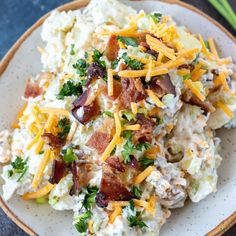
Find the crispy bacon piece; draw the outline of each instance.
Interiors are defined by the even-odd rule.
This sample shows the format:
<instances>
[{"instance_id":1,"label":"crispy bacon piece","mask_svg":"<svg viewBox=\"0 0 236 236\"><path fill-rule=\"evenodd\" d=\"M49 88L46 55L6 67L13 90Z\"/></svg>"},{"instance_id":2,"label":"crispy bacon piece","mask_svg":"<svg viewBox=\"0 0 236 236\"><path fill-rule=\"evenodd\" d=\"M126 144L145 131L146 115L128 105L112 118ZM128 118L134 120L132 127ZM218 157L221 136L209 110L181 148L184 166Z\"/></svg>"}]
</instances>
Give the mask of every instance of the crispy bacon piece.
<instances>
[{"instance_id":1,"label":"crispy bacon piece","mask_svg":"<svg viewBox=\"0 0 236 236\"><path fill-rule=\"evenodd\" d=\"M132 199L133 198L133 194L129 191L117 173L114 173L114 172L113 168L112 168L107 165L106 165L103 170L103 174L99 191L97 195L96 196L96 204L100 207L105 207L107 206L109 201L128 201Z\"/></svg>"},{"instance_id":2,"label":"crispy bacon piece","mask_svg":"<svg viewBox=\"0 0 236 236\"><path fill-rule=\"evenodd\" d=\"M114 80L113 83L114 83L113 90L113 96L109 96L109 98L111 98L113 100L117 99L121 93L122 89L121 84L119 81ZM105 89L105 93L108 97L108 90L106 85Z\"/></svg>"},{"instance_id":3,"label":"crispy bacon piece","mask_svg":"<svg viewBox=\"0 0 236 236\"><path fill-rule=\"evenodd\" d=\"M150 142L152 140L153 128L154 128L156 124L153 120L146 118L143 114L139 113L138 113L136 117L137 117L137 124L139 124L141 125L141 129L137 131L134 132L133 139L133 143L136 144L139 142Z\"/></svg>"},{"instance_id":4,"label":"crispy bacon piece","mask_svg":"<svg viewBox=\"0 0 236 236\"><path fill-rule=\"evenodd\" d=\"M124 172L125 171L125 167L123 163L121 162L120 161L118 157L116 156L109 156L111 157L107 158L106 162L109 166L115 170L120 172Z\"/></svg>"},{"instance_id":5,"label":"crispy bacon piece","mask_svg":"<svg viewBox=\"0 0 236 236\"><path fill-rule=\"evenodd\" d=\"M111 35L107 43L106 48L104 52L104 55L111 61L115 61L118 56L118 52L120 48L117 40L117 36L115 35Z\"/></svg>"},{"instance_id":6,"label":"crispy bacon piece","mask_svg":"<svg viewBox=\"0 0 236 236\"><path fill-rule=\"evenodd\" d=\"M104 78L106 75L106 71L102 68L95 62L94 62L89 66L87 74L88 76L86 80L86 82L85 86L87 87L95 80L99 78Z\"/></svg>"},{"instance_id":7,"label":"crispy bacon piece","mask_svg":"<svg viewBox=\"0 0 236 236\"><path fill-rule=\"evenodd\" d=\"M165 95L166 94L172 94L176 95L176 93L174 85L172 83L168 74L166 74L161 76L153 78L150 88L157 94L157 96L161 97Z\"/></svg>"},{"instance_id":8,"label":"crispy bacon piece","mask_svg":"<svg viewBox=\"0 0 236 236\"><path fill-rule=\"evenodd\" d=\"M179 66L178 65L178 69L186 69L193 70L194 66L191 64L183 64Z\"/></svg>"},{"instance_id":9,"label":"crispy bacon piece","mask_svg":"<svg viewBox=\"0 0 236 236\"><path fill-rule=\"evenodd\" d=\"M88 146L94 149L99 153L97 154L102 154L106 148L109 143L111 139L111 136L109 134L101 132L96 131L90 138L88 142L87 143Z\"/></svg>"},{"instance_id":10,"label":"crispy bacon piece","mask_svg":"<svg viewBox=\"0 0 236 236\"><path fill-rule=\"evenodd\" d=\"M36 82L32 82L31 80L27 80L26 85L25 91L24 93L24 97L27 98L32 97L34 98L42 94L43 91L42 88L40 88L38 83Z\"/></svg>"},{"instance_id":11,"label":"crispy bacon piece","mask_svg":"<svg viewBox=\"0 0 236 236\"><path fill-rule=\"evenodd\" d=\"M91 99L89 96L90 96L90 89L84 91L82 95L81 95L73 102L74 108L72 109L72 113L75 118L83 124L85 124L92 120L93 119L98 115L100 111L98 103L96 100L92 100L96 98L95 97Z\"/></svg>"},{"instance_id":12,"label":"crispy bacon piece","mask_svg":"<svg viewBox=\"0 0 236 236\"><path fill-rule=\"evenodd\" d=\"M67 164L66 166L65 162L57 160L55 160L53 161L52 170L52 174L49 180L50 183L53 184L58 184L62 178L66 175L67 171Z\"/></svg>"},{"instance_id":13,"label":"crispy bacon piece","mask_svg":"<svg viewBox=\"0 0 236 236\"><path fill-rule=\"evenodd\" d=\"M141 80L137 78L137 79L124 78L121 83L122 85L122 92L120 97L119 98L119 104L121 108L124 108L129 109L130 107L131 102L138 102L144 99L145 99L146 95L142 84Z\"/></svg>"},{"instance_id":14,"label":"crispy bacon piece","mask_svg":"<svg viewBox=\"0 0 236 236\"><path fill-rule=\"evenodd\" d=\"M73 195L81 190L80 186L79 185L79 181L78 172L77 165L76 161L75 161L71 163L70 168L71 172L73 176L73 186L72 186L69 194L72 195Z\"/></svg>"},{"instance_id":15,"label":"crispy bacon piece","mask_svg":"<svg viewBox=\"0 0 236 236\"><path fill-rule=\"evenodd\" d=\"M49 145L53 150L56 149L63 147L65 145L66 141L65 139L62 139L56 136L51 133L44 133L42 136L43 139L45 143Z\"/></svg>"},{"instance_id":16,"label":"crispy bacon piece","mask_svg":"<svg viewBox=\"0 0 236 236\"><path fill-rule=\"evenodd\" d=\"M202 101L188 90L182 95L181 100L184 101L186 103L193 105L199 106L205 113L211 112L211 113L215 111L215 109L211 104L211 103L206 101Z\"/></svg>"}]
</instances>

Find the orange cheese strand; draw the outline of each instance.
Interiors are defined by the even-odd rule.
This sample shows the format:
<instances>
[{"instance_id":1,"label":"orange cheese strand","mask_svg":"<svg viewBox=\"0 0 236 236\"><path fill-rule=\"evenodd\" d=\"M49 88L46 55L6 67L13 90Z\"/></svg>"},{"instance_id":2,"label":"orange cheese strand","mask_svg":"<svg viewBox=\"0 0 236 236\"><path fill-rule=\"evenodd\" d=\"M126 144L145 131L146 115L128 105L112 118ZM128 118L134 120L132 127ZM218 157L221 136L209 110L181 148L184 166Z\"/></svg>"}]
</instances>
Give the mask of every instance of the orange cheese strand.
<instances>
[{"instance_id":1,"label":"orange cheese strand","mask_svg":"<svg viewBox=\"0 0 236 236\"><path fill-rule=\"evenodd\" d=\"M123 127L123 130L130 130L135 131L140 130L141 127L140 124L136 124L134 125L127 125Z\"/></svg>"},{"instance_id":2,"label":"orange cheese strand","mask_svg":"<svg viewBox=\"0 0 236 236\"><path fill-rule=\"evenodd\" d=\"M218 59L219 58L218 53L216 49L216 48L213 38L209 38L208 41L210 49L213 55Z\"/></svg>"},{"instance_id":3,"label":"orange cheese strand","mask_svg":"<svg viewBox=\"0 0 236 236\"><path fill-rule=\"evenodd\" d=\"M119 72L118 75L123 78L130 78L145 77L147 75L148 71L148 69L145 69L141 70L124 70ZM167 68L153 68L150 73L150 76L155 76L162 75L168 73L168 72Z\"/></svg>"},{"instance_id":4,"label":"orange cheese strand","mask_svg":"<svg viewBox=\"0 0 236 236\"><path fill-rule=\"evenodd\" d=\"M35 192L27 193L25 193L22 197L23 200L27 200L36 199L42 197L46 195L51 191L54 186L53 184L49 183L42 188Z\"/></svg>"},{"instance_id":5,"label":"orange cheese strand","mask_svg":"<svg viewBox=\"0 0 236 236\"><path fill-rule=\"evenodd\" d=\"M107 82L108 90L108 96L113 96L113 70L112 69L108 69L107 75L108 77L108 82L107 80L108 84Z\"/></svg>"},{"instance_id":6,"label":"orange cheese strand","mask_svg":"<svg viewBox=\"0 0 236 236\"><path fill-rule=\"evenodd\" d=\"M161 68L170 69L177 68L179 66L185 63L187 61L182 57L178 57L177 59L173 61L169 61L155 68L163 69Z\"/></svg>"},{"instance_id":7,"label":"orange cheese strand","mask_svg":"<svg viewBox=\"0 0 236 236\"><path fill-rule=\"evenodd\" d=\"M165 106L155 94L152 90L148 90L148 88L146 91L148 95L151 99L156 105L158 107L163 108Z\"/></svg>"},{"instance_id":8,"label":"orange cheese strand","mask_svg":"<svg viewBox=\"0 0 236 236\"><path fill-rule=\"evenodd\" d=\"M229 107L222 102L220 101L219 101L215 103L216 107L220 108L223 112L224 111L227 116L231 119L234 117L234 113L231 111Z\"/></svg>"},{"instance_id":9,"label":"orange cheese strand","mask_svg":"<svg viewBox=\"0 0 236 236\"><path fill-rule=\"evenodd\" d=\"M43 107L44 108L40 108L40 112L43 113L49 113L49 114L51 113L57 115L66 116L64 117L69 117L70 115L69 111L68 111L64 109L55 108L51 108Z\"/></svg>"},{"instance_id":10,"label":"orange cheese strand","mask_svg":"<svg viewBox=\"0 0 236 236\"><path fill-rule=\"evenodd\" d=\"M43 129L41 129L38 133L33 139L26 147L27 150L30 150L32 147L33 146L37 143L41 136L43 132Z\"/></svg>"},{"instance_id":11,"label":"orange cheese strand","mask_svg":"<svg viewBox=\"0 0 236 236\"><path fill-rule=\"evenodd\" d=\"M155 168L155 166L150 166L148 167L142 172L137 176L134 178L134 184L140 184L143 180L147 178Z\"/></svg>"},{"instance_id":12,"label":"orange cheese strand","mask_svg":"<svg viewBox=\"0 0 236 236\"><path fill-rule=\"evenodd\" d=\"M110 216L109 219L109 223L111 224L115 221L116 217L120 215L122 211L122 207L118 206L116 206L114 211L113 212Z\"/></svg>"},{"instance_id":13,"label":"orange cheese strand","mask_svg":"<svg viewBox=\"0 0 236 236\"><path fill-rule=\"evenodd\" d=\"M205 96L199 91L191 80L185 80L184 83L192 92L194 94L202 101L206 100L205 99Z\"/></svg>"},{"instance_id":14,"label":"orange cheese strand","mask_svg":"<svg viewBox=\"0 0 236 236\"><path fill-rule=\"evenodd\" d=\"M34 189L37 188L41 181L43 176L44 171L50 159L51 153L52 152L48 149L47 149L44 154L41 160L35 175L32 182L32 186Z\"/></svg>"}]
</instances>

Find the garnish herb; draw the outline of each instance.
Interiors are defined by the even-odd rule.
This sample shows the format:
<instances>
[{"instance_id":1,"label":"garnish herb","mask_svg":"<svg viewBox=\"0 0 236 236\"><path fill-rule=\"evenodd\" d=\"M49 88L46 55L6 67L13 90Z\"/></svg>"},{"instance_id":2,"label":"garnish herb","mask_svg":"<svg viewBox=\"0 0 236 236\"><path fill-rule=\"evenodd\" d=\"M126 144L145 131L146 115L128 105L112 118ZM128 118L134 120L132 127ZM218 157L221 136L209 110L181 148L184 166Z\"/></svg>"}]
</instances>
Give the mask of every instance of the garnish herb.
<instances>
[{"instance_id":1,"label":"garnish herb","mask_svg":"<svg viewBox=\"0 0 236 236\"><path fill-rule=\"evenodd\" d=\"M149 149L151 146L151 144L147 142L142 142L136 145L136 149L139 151L143 151Z\"/></svg>"},{"instance_id":2,"label":"garnish herb","mask_svg":"<svg viewBox=\"0 0 236 236\"><path fill-rule=\"evenodd\" d=\"M132 227L136 227L136 226L142 229L143 228L148 226L142 221L141 212L135 210L135 208L133 200L132 200L128 203L130 203L129 207L130 209L134 214L128 216L127 219L129 223L129 226Z\"/></svg>"},{"instance_id":3,"label":"garnish herb","mask_svg":"<svg viewBox=\"0 0 236 236\"><path fill-rule=\"evenodd\" d=\"M114 60L111 64L111 67L112 69L116 69L119 63L119 59Z\"/></svg>"},{"instance_id":4,"label":"garnish herb","mask_svg":"<svg viewBox=\"0 0 236 236\"><path fill-rule=\"evenodd\" d=\"M187 80L191 78L191 74L189 74L191 73L187 74L183 76L183 80Z\"/></svg>"},{"instance_id":5,"label":"garnish herb","mask_svg":"<svg viewBox=\"0 0 236 236\"><path fill-rule=\"evenodd\" d=\"M106 69L106 64L104 60L101 60L101 58L103 55L101 52L96 49L94 49L92 58L94 63L95 61L101 68Z\"/></svg>"},{"instance_id":6,"label":"garnish herb","mask_svg":"<svg viewBox=\"0 0 236 236\"><path fill-rule=\"evenodd\" d=\"M64 139L68 134L70 130L71 125L69 119L65 118L61 119L60 119L58 123L58 128L62 129L61 130L58 134L58 136L62 139Z\"/></svg>"},{"instance_id":7,"label":"garnish herb","mask_svg":"<svg viewBox=\"0 0 236 236\"><path fill-rule=\"evenodd\" d=\"M46 203L46 201L45 197L39 197L41 198L36 198L35 202L38 204L42 204Z\"/></svg>"},{"instance_id":8,"label":"garnish herb","mask_svg":"<svg viewBox=\"0 0 236 236\"><path fill-rule=\"evenodd\" d=\"M146 158L147 157L142 157L144 158L139 159L139 163L140 163L142 168L144 168L144 169L151 165L154 165L154 160Z\"/></svg>"},{"instance_id":9,"label":"garnish herb","mask_svg":"<svg viewBox=\"0 0 236 236\"><path fill-rule=\"evenodd\" d=\"M77 156L75 155L73 150L72 147L68 147L67 149L63 150L62 149L62 154L64 154L63 156L63 160L66 161L64 162L68 164L71 163L77 159Z\"/></svg>"},{"instance_id":10,"label":"garnish herb","mask_svg":"<svg viewBox=\"0 0 236 236\"><path fill-rule=\"evenodd\" d=\"M108 111L103 111L102 115L103 114L105 116L107 116L113 118L114 116L112 112Z\"/></svg>"},{"instance_id":11,"label":"garnish herb","mask_svg":"<svg viewBox=\"0 0 236 236\"><path fill-rule=\"evenodd\" d=\"M78 93L82 93L83 92L81 83L79 82L80 83L76 83L70 80L63 84L63 85L58 95L57 94L57 99L62 100L67 96L78 95Z\"/></svg>"},{"instance_id":12,"label":"garnish herb","mask_svg":"<svg viewBox=\"0 0 236 236\"><path fill-rule=\"evenodd\" d=\"M93 214L89 211L86 212L80 215L76 215L74 218L74 222L75 228L76 228L78 232L83 233L87 231L88 223L88 218L89 220L92 215Z\"/></svg>"},{"instance_id":13,"label":"garnish herb","mask_svg":"<svg viewBox=\"0 0 236 236\"><path fill-rule=\"evenodd\" d=\"M86 186L88 187L84 190L86 194L85 195L83 202L83 206L86 210L90 210L92 208L92 204L96 203L95 202L95 197L98 191L98 188L95 186Z\"/></svg>"},{"instance_id":14,"label":"garnish herb","mask_svg":"<svg viewBox=\"0 0 236 236\"><path fill-rule=\"evenodd\" d=\"M142 192L137 186L133 186L132 189L132 193L133 193L135 197L139 199L141 197L142 193Z\"/></svg>"},{"instance_id":15,"label":"garnish herb","mask_svg":"<svg viewBox=\"0 0 236 236\"><path fill-rule=\"evenodd\" d=\"M71 44L70 55L75 55L75 50L74 49L75 45L73 44Z\"/></svg>"},{"instance_id":16,"label":"garnish herb","mask_svg":"<svg viewBox=\"0 0 236 236\"><path fill-rule=\"evenodd\" d=\"M11 163L12 169L10 170L8 170L8 176L10 177L14 174L16 173L21 175L19 177L17 180L18 183L23 177L28 169L27 162L29 158L26 158L25 162L21 157L17 156L14 162Z\"/></svg>"},{"instance_id":17,"label":"garnish herb","mask_svg":"<svg viewBox=\"0 0 236 236\"><path fill-rule=\"evenodd\" d=\"M40 155L41 155L46 151L43 150L38 153Z\"/></svg>"},{"instance_id":18,"label":"garnish herb","mask_svg":"<svg viewBox=\"0 0 236 236\"><path fill-rule=\"evenodd\" d=\"M122 56L122 57L124 60L127 66L128 66L132 69L135 70L139 70L143 69L143 63L142 63L139 61L135 59L131 59L127 54L128 53L124 53Z\"/></svg>"},{"instance_id":19,"label":"garnish herb","mask_svg":"<svg viewBox=\"0 0 236 236\"><path fill-rule=\"evenodd\" d=\"M73 68L76 69L76 73L81 77L86 76L87 74L87 70L89 66L89 65L86 61L85 59L79 59L74 65L73 63Z\"/></svg>"},{"instance_id":20,"label":"garnish herb","mask_svg":"<svg viewBox=\"0 0 236 236\"><path fill-rule=\"evenodd\" d=\"M204 41L204 43L207 49L210 50L209 42L208 41Z\"/></svg>"},{"instance_id":21,"label":"garnish herb","mask_svg":"<svg viewBox=\"0 0 236 236\"><path fill-rule=\"evenodd\" d=\"M124 111L122 115L122 118L127 120L128 121L134 120L135 118L134 114L132 112L128 111Z\"/></svg>"},{"instance_id":22,"label":"garnish herb","mask_svg":"<svg viewBox=\"0 0 236 236\"><path fill-rule=\"evenodd\" d=\"M137 47L138 45L137 40L135 38L127 37L118 36L117 39L119 41L125 44L125 45L130 46Z\"/></svg>"},{"instance_id":23,"label":"garnish herb","mask_svg":"<svg viewBox=\"0 0 236 236\"><path fill-rule=\"evenodd\" d=\"M123 149L124 149L121 153L123 157L124 163L129 163L131 161L130 156L135 148L135 146L132 142L132 132L126 131L126 133L125 131L123 135L127 140L127 141L124 146Z\"/></svg>"},{"instance_id":24,"label":"garnish herb","mask_svg":"<svg viewBox=\"0 0 236 236\"><path fill-rule=\"evenodd\" d=\"M153 14L148 14L148 18L149 16L156 24L160 22L162 17L162 14L160 13L151 13Z\"/></svg>"}]
</instances>

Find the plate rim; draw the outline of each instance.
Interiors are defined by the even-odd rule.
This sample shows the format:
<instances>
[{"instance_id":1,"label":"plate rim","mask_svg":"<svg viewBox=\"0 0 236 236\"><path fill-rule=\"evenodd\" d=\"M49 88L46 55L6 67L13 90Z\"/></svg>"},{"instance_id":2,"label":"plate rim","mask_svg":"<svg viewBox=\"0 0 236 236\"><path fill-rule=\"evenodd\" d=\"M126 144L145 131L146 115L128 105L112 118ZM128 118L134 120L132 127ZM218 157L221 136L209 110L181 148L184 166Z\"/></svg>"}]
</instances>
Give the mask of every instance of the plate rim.
<instances>
[{"instance_id":1,"label":"plate rim","mask_svg":"<svg viewBox=\"0 0 236 236\"><path fill-rule=\"evenodd\" d=\"M60 11L64 11L73 10L81 8L85 6L89 3L89 0L75 0L77 1L70 2L62 5L50 11L44 15L18 38L17 40L4 56L0 62L0 76L3 74L14 55L27 38L39 27L42 25L46 18L50 15L51 11L56 9ZM183 2L179 0L163 0L161 1L170 4L175 4L194 12L201 16L205 18L213 24L228 36L234 43L236 46L236 38L223 26L218 22L208 15L197 8L187 3ZM33 229L16 216L14 212L9 208L0 195L0 206L7 216L17 225L29 235L36 236L37 234ZM231 215L221 222L214 228L205 235L208 236L212 236L221 235L225 232L235 224L236 224L236 210ZM133 0L136 1L147 1L145 0ZM158 1L160 0L153 0Z\"/></svg>"}]
</instances>

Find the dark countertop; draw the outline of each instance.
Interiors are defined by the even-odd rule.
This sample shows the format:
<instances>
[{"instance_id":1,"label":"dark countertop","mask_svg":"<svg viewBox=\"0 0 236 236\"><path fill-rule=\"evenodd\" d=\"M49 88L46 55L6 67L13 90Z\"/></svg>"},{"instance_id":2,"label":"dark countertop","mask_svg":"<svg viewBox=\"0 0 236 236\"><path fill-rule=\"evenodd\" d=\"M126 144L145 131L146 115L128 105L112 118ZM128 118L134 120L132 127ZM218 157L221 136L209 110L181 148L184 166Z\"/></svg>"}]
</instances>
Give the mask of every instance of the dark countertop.
<instances>
[{"instance_id":1,"label":"dark countertop","mask_svg":"<svg viewBox=\"0 0 236 236\"><path fill-rule=\"evenodd\" d=\"M27 29L43 15L47 12L56 7L65 3L69 2L69 0L55 0L51 1L45 0L0 0L0 32L6 32L1 34L0 43L0 57L1 59L4 55L22 33ZM184 2L190 3L214 18L224 26L236 37L236 33L228 24L206 0L184 0ZM0 236L24 236L28 235L25 233L10 220L7 217L0 208ZM236 226L223 235L226 236L232 236L236 235ZM236 0L229 0L229 1L236 10Z\"/></svg>"}]
</instances>

